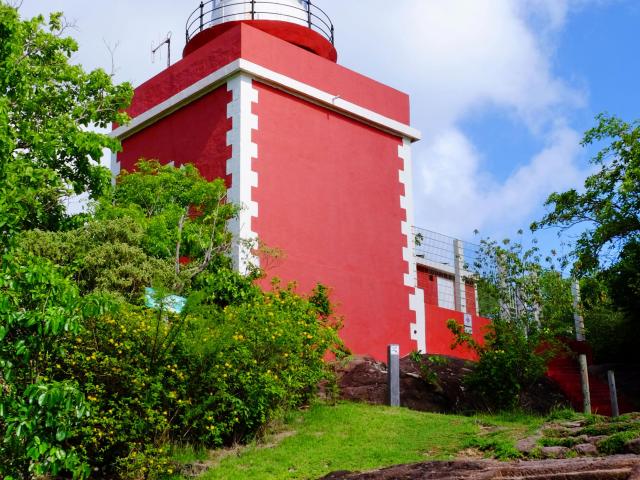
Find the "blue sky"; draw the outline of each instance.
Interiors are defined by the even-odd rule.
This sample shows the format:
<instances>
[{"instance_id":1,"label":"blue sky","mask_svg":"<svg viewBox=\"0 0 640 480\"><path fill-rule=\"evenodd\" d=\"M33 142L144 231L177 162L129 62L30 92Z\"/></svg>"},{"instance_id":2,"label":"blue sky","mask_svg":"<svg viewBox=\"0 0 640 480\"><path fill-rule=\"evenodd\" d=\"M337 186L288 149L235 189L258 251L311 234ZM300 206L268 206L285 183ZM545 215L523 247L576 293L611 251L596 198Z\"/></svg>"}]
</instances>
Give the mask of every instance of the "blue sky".
<instances>
[{"instance_id":1,"label":"blue sky","mask_svg":"<svg viewBox=\"0 0 640 480\"><path fill-rule=\"evenodd\" d=\"M593 117L604 110L630 120L640 118L640 54L640 0L394 0L316 0L335 22L339 63L411 94L413 125L422 131L425 139L414 146L416 222L418 226L471 240L475 229L494 237L509 236L542 215L544 198L553 191L580 186L589 169L589 152L578 146L583 131L593 125ZM23 16L60 9L78 26L73 32L82 46L76 60L88 68L112 66L105 43L115 47L116 79L139 83L162 70L163 61L151 62L150 47L171 29L175 41L172 55L177 58L183 46L184 21L198 2L165 0L149 1L23 0Z\"/></svg>"}]
</instances>

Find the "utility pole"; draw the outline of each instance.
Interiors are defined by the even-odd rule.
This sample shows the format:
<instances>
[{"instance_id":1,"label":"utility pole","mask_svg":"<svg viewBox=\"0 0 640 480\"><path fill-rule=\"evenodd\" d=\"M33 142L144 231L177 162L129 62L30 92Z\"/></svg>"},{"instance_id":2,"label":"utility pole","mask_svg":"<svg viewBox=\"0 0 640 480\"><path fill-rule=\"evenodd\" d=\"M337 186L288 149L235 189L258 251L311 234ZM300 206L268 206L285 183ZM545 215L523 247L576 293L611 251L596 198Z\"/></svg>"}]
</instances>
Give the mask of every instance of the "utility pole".
<instances>
[{"instance_id":1,"label":"utility pole","mask_svg":"<svg viewBox=\"0 0 640 480\"><path fill-rule=\"evenodd\" d=\"M573 280L572 288L574 312L574 321L576 336L576 340L579 342L586 342L584 319L580 311L580 289L578 279ZM579 363L583 401L583 412L586 414L591 414L591 403L588 370L587 358L586 354L579 354L578 359Z\"/></svg>"},{"instance_id":2,"label":"utility pole","mask_svg":"<svg viewBox=\"0 0 640 480\"><path fill-rule=\"evenodd\" d=\"M454 261L454 270L455 274L454 281L454 292L455 310L459 312L466 312L466 288L465 281L463 277L464 265L464 251L462 242L458 239L453 239Z\"/></svg>"}]
</instances>

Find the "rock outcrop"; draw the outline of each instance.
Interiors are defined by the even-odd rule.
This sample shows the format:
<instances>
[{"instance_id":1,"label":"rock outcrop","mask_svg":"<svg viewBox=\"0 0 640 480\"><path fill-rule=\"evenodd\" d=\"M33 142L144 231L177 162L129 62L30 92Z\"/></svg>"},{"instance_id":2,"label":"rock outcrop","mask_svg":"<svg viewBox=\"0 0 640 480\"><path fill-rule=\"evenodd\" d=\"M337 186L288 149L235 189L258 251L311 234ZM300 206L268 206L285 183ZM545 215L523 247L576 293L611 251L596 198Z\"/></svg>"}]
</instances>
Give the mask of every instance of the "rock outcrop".
<instances>
[{"instance_id":1,"label":"rock outcrop","mask_svg":"<svg viewBox=\"0 0 640 480\"><path fill-rule=\"evenodd\" d=\"M414 410L442 413L456 413L483 410L485 406L479 403L478 397L465 390L463 379L474 367L473 363L451 357L437 356L424 356L419 363L408 357L402 358L400 363L401 405ZM385 364L368 357L355 357L348 364L336 366L341 399L352 401L362 401L375 404L387 404L387 369ZM544 414L556 407L568 405L568 401L554 382L549 379L544 378L527 389L521 396L521 408Z\"/></svg>"},{"instance_id":2,"label":"rock outcrop","mask_svg":"<svg viewBox=\"0 0 640 480\"><path fill-rule=\"evenodd\" d=\"M640 455L620 455L611 457L595 458L583 458L560 460L548 460L504 463L493 461L467 461L429 462L399 466L363 473L336 472L326 476L322 480L461 480L518 479L541 480L545 479L598 480L640 480Z\"/></svg>"}]
</instances>

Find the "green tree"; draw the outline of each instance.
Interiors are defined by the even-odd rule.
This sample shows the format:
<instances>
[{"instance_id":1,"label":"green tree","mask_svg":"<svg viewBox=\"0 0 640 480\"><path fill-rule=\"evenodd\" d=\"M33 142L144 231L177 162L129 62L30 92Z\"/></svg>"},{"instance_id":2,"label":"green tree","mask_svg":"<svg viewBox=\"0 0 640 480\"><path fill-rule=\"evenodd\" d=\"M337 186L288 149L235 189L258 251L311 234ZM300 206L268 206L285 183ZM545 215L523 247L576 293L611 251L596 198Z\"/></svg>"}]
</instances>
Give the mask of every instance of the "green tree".
<instances>
[{"instance_id":1,"label":"green tree","mask_svg":"<svg viewBox=\"0 0 640 480\"><path fill-rule=\"evenodd\" d=\"M124 111L133 95L129 84L113 85L111 76L101 69L86 73L81 66L70 64L71 57L78 49L77 42L65 35L65 26L61 14L52 14L47 22L41 15L30 20L21 20L16 9L0 1L0 243L5 244L14 232L29 228L59 229L66 215L61 199L67 194L89 192L94 198L102 194L110 179L109 172L98 165L105 147L117 152L120 147L118 141L105 134L95 132L94 127L108 128L113 122L122 123L128 119Z\"/></svg>"},{"instance_id":2,"label":"green tree","mask_svg":"<svg viewBox=\"0 0 640 480\"><path fill-rule=\"evenodd\" d=\"M95 216L87 219L81 227L61 232L29 231L20 235L20 247L16 253L25 257L38 256L50 259L72 276L83 294L102 291L116 294L127 302L139 304L147 286L177 294L189 294L193 283L200 276L231 267L227 255L233 238L226 228L226 222L236 215L237 207L226 202L226 189L223 180L207 181L192 164L176 168L170 165L162 166L156 161L142 161L137 164L137 172L123 172L118 179L117 186L94 204Z\"/></svg>"},{"instance_id":3,"label":"green tree","mask_svg":"<svg viewBox=\"0 0 640 480\"><path fill-rule=\"evenodd\" d=\"M598 125L585 133L583 146L595 146L604 145L591 161L598 170L586 179L582 193L574 189L564 192L551 194L546 203L552 210L539 221L531 225L533 230L549 227L558 227L564 231L581 224L585 228L578 238L573 252L576 258L575 273L584 277L581 282L585 309L584 313L588 337L602 361L620 360L632 352L640 338L637 322L639 318L640 278L640 121L629 123L615 117L602 114L597 117Z\"/></svg>"},{"instance_id":4,"label":"green tree","mask_svg":"<svg viewBox=\"0 0 640 480\"><path fill-rule=\"evenodd\" d=\"M104 148L119 149L118 141L91 130L127 120L122 111L129 103L132 93L130 85L113 86L111 77L102 70L87 73L79 66L70 64L71 55L78 49L75 41L65 36L65 27L60 14L51 15L47 22L42 16L22 21L16 9L0 1L0 393L0 476L6 479L19 478L24 479L66 473L80 479L89 475L83 452L70 446L69 440L80 427L88 411L84 397L74 379L53 380L48 373L50 361L64 355L64 342L79 332L91 297L81 297L76 286L56 265L41 258L18 258L15 249L15 236L26 229L36 227L56 230L64 227L67 217L62 200L67 194L87 191L96 198L109 184L109 172L97 164Z\"/></svg>"},{"instance_id":5,"label":"green tree","mask_svg":"<svg viewBox=\"0 0 640 480\"><path fill-rule=\"evenodd\" d=\"M525 248L521 243L504 240L501 244L491 240L482 240L475 266L479 292L480 314L493 319L482 344L477 342L454 320L449 321L448 326L456 338L455 346L465 344L475 351L478 357L478 363L465 379L466 384L476 393L479 406L490 409L511 409L520 406L523 393L543 377L549 360L558 350L557 337L568 333L571 327L572 311L572 301L569 283L555 267L554 254L543 259L539 247Z\"/></svg>"},{"instance_id":6,"label":"green tree","mask_svg":"<svg viewBox=\"0 0 640 480\"><path fill-rule=\"evenodd\" d=\"M640 122L628 123L615 117L604 115L598 115L598 126L586 132L582 144L586 146L598 144L602 142L608 143L592 160L593 165L599 169L585 180L583 193L573 189L564 192L551 194L546 203L552 210L540 221L532 224L532 229L536 230L545 227L559 227L564 230L586 222L587 227L577 240L575 251L578 261L576 265L578 273L597 270L603 260L614 264L624 252L625 245L640 241Z\"/></svg>"}]
</instances>

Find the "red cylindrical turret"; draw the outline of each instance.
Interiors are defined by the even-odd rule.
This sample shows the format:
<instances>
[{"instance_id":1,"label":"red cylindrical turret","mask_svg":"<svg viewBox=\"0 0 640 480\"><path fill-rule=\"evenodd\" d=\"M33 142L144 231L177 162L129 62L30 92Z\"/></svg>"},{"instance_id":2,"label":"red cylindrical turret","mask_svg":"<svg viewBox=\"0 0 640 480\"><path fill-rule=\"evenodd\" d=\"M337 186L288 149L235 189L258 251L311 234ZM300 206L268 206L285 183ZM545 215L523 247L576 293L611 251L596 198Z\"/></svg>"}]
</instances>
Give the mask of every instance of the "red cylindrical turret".
<instances>
[{"instance_id":1,"label":"red cylindrical turret","mask_svg":"<svg viewBox=\"0 0 640 480\"><path fill-rule=\"evenodd\" d=\"M329 17L309 0L274 0L270 1L252 0L209 0L200 4L188 19L186 29L186 46L182 56L186 56L208 43L240 22L248 24L267 33L335 62L337 61L337 52L334 46L334 27Z\"/></svg>"}]
</instances>

